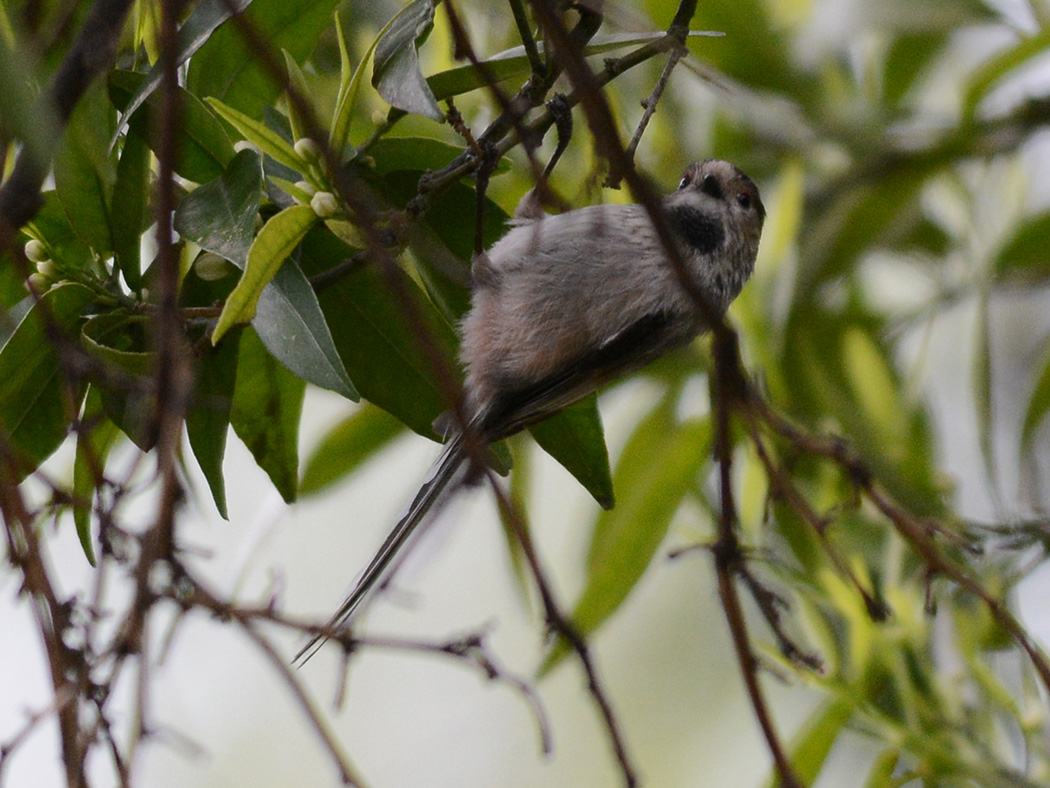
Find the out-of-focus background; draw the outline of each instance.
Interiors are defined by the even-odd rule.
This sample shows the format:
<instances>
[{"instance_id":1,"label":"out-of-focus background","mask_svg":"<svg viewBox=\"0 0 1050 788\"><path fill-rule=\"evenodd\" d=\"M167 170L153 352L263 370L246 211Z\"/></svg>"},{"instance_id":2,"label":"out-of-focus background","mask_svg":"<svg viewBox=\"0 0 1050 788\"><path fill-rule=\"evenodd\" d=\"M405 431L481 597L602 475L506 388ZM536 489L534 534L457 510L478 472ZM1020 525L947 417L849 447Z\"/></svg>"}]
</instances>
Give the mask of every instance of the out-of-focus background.
<instances>
[{"instance_id":1,"label":"out-of-focus background","mask_svg":"<svg viewBox=\"0 0 1050 788\"><path fill-rule=\"evenodd\" d=\"M747 367L772 406L808 429L842 435L868 460L880 484L916 516L946 525L985 550L959 559L986 587L1007 597L1036 641L1050 648L1050 574L1043 564L1050 457L1043 415L1050 406L1050 141L1050 5L1044 0L701 0L692 28L726 34L692 39L638 148L636 163L664 189L673 188L688 162L713 155L736 162L757 180L769 213L755 277L730 311ZM735 473L745 547L762 580L792 602L784 629L825 660L823 673L787 665L753 604L747 610L779 734L818 786L903 784L924 775L930 785L1038 785L1050 780L1045 695L1023 654L973 597L925 571L906 540L857 496L844 473L769 438L780 460L830 525L833 545L894 611L884 625L868 619L799 517L775 499L752 445L740 442ZM716 517L715 473L708 459L683 486L639 470L669 460L663 425L709 430L706 339L694 348L602 393L600 404L620 507L609 516L565 469L524 438L514 440L515 486L559 599L571 611L604 570L593 558L618 511L632 511L653 545L633 564L623 556L626 598L589 638L598 671L643 785L734 788L772 784L772 763L742 684L708 550L672 551L712 542ZM525 592L491 493L483 487L456 496L365 619L364 633L421 645L480 631L501 675L492 681L464 660L390 644L366 646L353 656L342 687L340 652L330 645L294 673L367 786L608 786L622 779L579 663L570 656L537 680L550 645L534 593ZM357 425L363 406L308 385L297 439L304 490L289 504L232 430L223 461L229 519L221 518L188 442L182 471L189 494L180 512L178 538L189 566L221 596L245 604L276 600L281 611L321 622L336 604L437 456L436 444L405 429L352 467L317 451ZM144 708L148 735L131 766L129 785L336 785L339 774L281 675L240 628L196 610L183 617L166 601L151 620L145 658L123 673L107 706L121 749L129 746ZM0 576L0 746L54 701L43 647L17 571L6 565ZM552 184L570 205L631 199L628 192L600 189L606 172L578 110L575 136ZM19 742L0 772L4 786L63 784L57 725L49 717ZM51 571L63 594L88 594L95 578L68 513L39 519ZM105 466L115 479L137 466L118 516L131 530L148 526L157 508L150 466L128 442L116 444ZM391 137L427 137L463 145L451 130L415 114L384 130L387 108L365 78L350 138L356 146L378 127ZM480 57L520 45L508 3L454 2ZM299 60L311 98L326 119L337 101L341 59L335 26L326 24L313 51ZM337 7L350 59L356 65L401 3L345 1ZM626 140L666 60L657 57L609 84L606 93ZM602 35L663 30L677 2L606 2ZM440 5L418 55L425 76L454 68L449 21ZM532 182L525 156L515 147L488 194L508 214ZM499 111L490 94L479 89L455 98L469 128L479 134ZM40 26L55 49L81 18L70 3L53 2ZM76 449L69 440L42 466L50 480L69 479ZM103 746L88 761L94 784L119 784ZM263 628L284 662L303 642L287 631ZM406 252L406 268L428 289L425 245ZM132 591L115 577L101 598L119 612ZM29 4L14 2L5 13L15 41ZM49 486L32 477L21 486L28 501L45 501ZM554 749L543 754L535 700ZM184 75L193 90L206 83L190 62ZM940 598L936 615L924 611L927 589ZM158 9L140 0L138 25ZM334 478L316 482L320 461ZM508 679L527 681L533 698Z\"/></svg>"}]
</instances>

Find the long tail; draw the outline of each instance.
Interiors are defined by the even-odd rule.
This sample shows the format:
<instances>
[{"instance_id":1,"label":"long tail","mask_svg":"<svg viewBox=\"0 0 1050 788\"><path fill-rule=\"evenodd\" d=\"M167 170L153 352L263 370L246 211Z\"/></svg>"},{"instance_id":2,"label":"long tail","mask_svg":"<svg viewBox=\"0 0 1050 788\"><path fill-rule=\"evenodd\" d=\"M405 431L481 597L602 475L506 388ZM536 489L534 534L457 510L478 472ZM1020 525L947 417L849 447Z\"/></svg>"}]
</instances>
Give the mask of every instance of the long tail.
<instances>
[{"instance_id":1,"label":"long tail","mask_svg":"<svg viewBox=\"0 0 1050 788\"><path fill-rule=\"evenodd\" d=\"M466 455L463 449L463 435L455 435L451 439L423 482L415 497L402 513L393 529L369 563L365 568L344 601L328 623L327 630L333 631L349 621L369 594L385 579L395 559L426 515L437 502L461 469L465 466ZM329 639L328 635L318 634L309 641L294 658L293 662L303 664Z\"/></svg>"}]
</instances>

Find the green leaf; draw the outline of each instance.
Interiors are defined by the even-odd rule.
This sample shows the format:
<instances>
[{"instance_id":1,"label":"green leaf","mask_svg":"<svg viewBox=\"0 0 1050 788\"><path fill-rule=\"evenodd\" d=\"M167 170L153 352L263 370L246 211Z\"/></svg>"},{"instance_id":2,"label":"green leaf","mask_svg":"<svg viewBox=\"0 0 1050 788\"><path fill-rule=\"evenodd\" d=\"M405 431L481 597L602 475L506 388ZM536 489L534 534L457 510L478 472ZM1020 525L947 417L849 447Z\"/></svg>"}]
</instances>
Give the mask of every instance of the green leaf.
<instances>
[{"instance_id":1,"label":"green leaf","mask_svg":"<svg viewBox=\"0 0 1050 788\"><path fill-rule=\"evenodd\" d=\"M434 22L434 0L415 0L397 14L379 40L375 48L372 83L382 97L392 106L405 112L417 114L443 123L444 117L435 97L421 72L417 50L432 30Z\"/></svg>"},{"instance_id":2,"label":"green leaf","mask_svg":"<svg viewBox=\"0 0 1050 788\"><path fill-rule=\"evenodd\" d=\"M997 254L994 265L994 272L997 277L1009 277L1034 282L1040 282L1050 276L1050 212L1045 212L1035 216L1016 226L1013 233Z\"/></svg>"},{"instance_id":3,"label":"green leaf","mask_svg":"<svg viewBox=\"0 0 1050 788\"><path fill-rule=\"evenodd\" d=\"M875 760L864 786L864 788L894 788L899 784L893 779L900 757L900 751L891 748L883 751Z\"/></svg>"},{"instance_id":4,"label":"green leaf","mask_svg":"<svg viewBox=\"0 0 1050 788\"><path fill-rule=\"evenodd\" d=\"M267 65L245 38L237 24L229 23L217 30L191 59L186 81L187 89L199 97L212 96L253 118L261 118L265 107L273 104L283 88L274 78ZM301 65L313 50L320 36L332 19L338 0L255 0L244 15L245 20L274 53L284 49Z\"/></svg>"},{"instance_id":5,"label":"green leaf","mask_svg":"<svg viewBox=\"0 0 1050 788\"><path fill-rule=\"evenodd\" d=\"M593 395L528 429L538 444L572 474L605 510L614 507L614 491L603 427L597 404L597 396Z\"/></svg>"},{"instance_id":6,"label":"green leaf","mask_svg":"<svg viewBox=\"0 0 1050 788\"><path fill-rule=\"evenodd\" d=\"M420 175L429 170L441 170L463 152L463 148L434 138L413 136L405 137L386 136L379 139L368 148L368 154L374 162L374 172L379 175L386 175L392 172L411 171ZM497 165L495 173L503 173L510 170L510 161L504 157Z\"/></svg>"},{"instance_id":7,"label":"green leaf","mask_svg":"<svg viewBox=\"0 0 1050 788\"><path fill-rule=\"evenodd\" d=\"M436 364L443 360L444 369L452 371L458 368L454 361L457 338L450 324L441 316L415 283L398 267L390 271L391 283L377 267L368 264L318 294L321 307L340 357L356 388L364 398L388 411L416 432L432 439L437 437L431 422L450 406L436 377ZM350 256L354 251L341 242L325 228L317 228L303 241L301 263L305 274L312 275L332 267ZM421 318L431 344L424 346L405 317L405 304L392 290L393 283ZM435 351L441 358L430 356Z\"/></svg>"},{"instance_id":8,"label":"green leaf","mask_svg":"<svg viewBox=\"0 0 1050 788\"><path fill-rule=\"evenodd\" d=\"M354 401L360 398L347 374L334 343L316 295L309 281L297 265L291 262L280 267L261 294L252 325L271 354L292 372L306 381L335 392Z\"/></svg>"},{"instance_id":9,"label":"green leaf","mask_svg":"<svg viewBox=\"0 0 1050 788\"><path fill-rule=\"evenodd\" d=\"M224 257L243 269L254 237L260 202L262 198L262 172L260 157L253 150L245 150L238 153L230 162L221 177L199 187L184 197L175 213L173 225L182 237L195 243L204 249Z\"/></svg>"},{"instance_id":10,"label":"green leaf","mask_svg":"<svg viewBox=\"0 0 1050 788\"><path fill-rule=\"evenodd\" d=\"M207 102L219 115L233 126L250 142L276 161L297 172L304 172L305 164L296 153L292 145L281 135L264 124L214 98L208 98Z\"/></svg>"},{"instance_id":11,"label":"green leaf","mask_svg":"<svg viewBox=\"0 0 1050 788\"><path fill-rule=\"evenodd\" d=\"M184 89L179 88L180 112L176 161L173 168L177 174L196 183L206 183L220 176L235 153L232 143L221 122L199 99ZM131 116L128 128L147 142L153 151L157 152L160 139L152 119L162 116L162 98L159 94L150 97L146 104ZM115 70L109 74L109 93L111 102L119 109L127 106L137 86L143 83L143 75L134 72Z\"/></svg>"},{"instance_id":12,"label":"green leaf","mask_svg":"<svg viewBox=\"0 0 1050 788\"><path fill-rule=\"evenodd\" d=\"M252 454L260 468L265 471L286 502L292 502L296 499L298 476L298 434L305 384L271 357L253 330L248 328L242 332L233 402L230 419L236 433Z\"/></svg>"},{"instance_id":13,"label":"green leaf","mask_svg":"<svg viewBox=\"0 0 1050 788\"><path fill-rule=\"evenodd\" d=\"M156 355L152 350L147 336L151 319L146 315L116 311L90 317L81 330L81 342L85 350L104 366L104 374L92 381L100 387L102 400L106 413L134 443L147 452L155 442L156 403L151 380L155 367Z\"/></svg>"},{"instance_id":14,"label":"green leaf","mask_svg":"<svg viewBox=\"0 0 1050 788\"><path fill-rule=\"evenodd\" d=\"M290 88L287 94L287 103L288 115L293 141L297 141L308 137L306 120L299 113L296 103L291 96L291 91L297 93L299 97L309 102L311 94L303 72L293 56L286 50L281 50L284 56L287 75Z\"/></svg>"},{"instance_id":15,"label":"green leaf","mask_svg":"<svg viewBox=\"0 0 1050 788\"><path fill-rule=\"evenodd\" d=\"M974 119L979 105L995 85L1018 70L1023 66L1044 53L1050 45L1050 30L1043 30L1033 35L1023 39L1015 46L990 59L981 66L973 76L963 102L963 117L970 121Z\"/></svg>"},{"instance_id":16,"label":"green leaf","mask_svg":"<svg viewBox=\"0 0 1050 788\"><path fill-rule=\"evenodd\" d=\"M225 303L212 335L212 343L217 343L234 324L250 322L254 317L260 295L280 267L318 219L310 205L296 205L282 211L271 218L262 228L249 249L245 272Z\"/></svg>"},{"instance_id":17,"label":"green leaf","mask_svg":"<svg viewBox=\"0 0 1050 788\"><path fill-rule=\"evenodd\" d=\"M149 149L142 137L130 132L125 138L125 142L118 165L113 193L111 210L114 253L116 264L130 288L137 291L141 286L141 238L146 225L150 168L150 154Z\"/></svg>"},{"instance_id":18,"label":"green leaf","mask_svg":"<svg viewBox=\"0 0 1050 788\"><path fill-rule=\"evenodd\" d=\"M614 484L620 499L615 509L601 513L596 521L587 566L586 583L572 614L572 620L581 635L586 636L596 631L621 605L651 562L682 500L696 485L699 471L709 457L710 427L706 421L676 423L669 402L664 402L636 427L615 469ZM539 671L541 676L546 674L570 652L564 639L558 639L550 649Z\"/></svg>"},{"instance_id":19,"label":"green leaf","mask_svg":"<svg viewBox=\"0 0 1050 788\"><path fill-rule=\"evenodd\" d=\"M58 351L49 335L43 315L48 314L58 329L67 334L73 330L85 310L94 301L94 292L78 284L66 283L51 288L28 311L0 349L0 426L7 444L15 453L19 479L31 472L57 448L67 434L69 424L78 411L83 393L82 385L71 388L63 378Z\"/></svg>"},{"instance_id":20,"label":"green leaf","mask_svg":"<svg viewBox=\"0 0 1050 788\"><path fill-rule=\"evenodd\" d=\"M223 465L238 365L238 342L231 336L228 341L206 348L198 360L192 404L186 418L186 431L191 448L208 483L219 514L229 520L223 471Z\"/></svg>"},{"instance_id":21,"label":"green leaf","mask_svg":"<svg viewBox=\"0 0 1050 788\"><path fill-rule=\"evenodd\" d=\"M179 30L176 47L176 64L181 65L204 45L215 30L235 13L239 12L249 5L253 0L202 0L195 7ZM110 143L111 148L129 119L154 91L161 81L163 74L163 64L158 62L142 80L124 108Z\"/></svg>"},{"instance_id":22,"label":"green leaf","mask_svg":"<svg viewBox=\"0 0 1050 788\"><path fill-rule=\"evenodd\" d=\"M1037 429L1050 408L1050 352L1047 352L1041 371L1036 381L1025 412L1021 436L1022 447L1029 447ZM1050 351L1050 342L1046 347Z\"/></svg>"},{"instance_id":23,"label":"green leaf","mask_svg":"<svg viewBox=\"0 0 1050 788\"><path fill-rule=\"evenodd\" d=\"M89 386L81 420L83 426L78 432L73 474L73 514L76 530L83 550L90 564L96 567L96 560L91 531L91 517L95 495L103 482L106 460L111 449L121 435L121 431L105 414L99 387Z\"/></svg>"},{"instance_id":24,"label":"green leaf","mask_svg":"<svg viewBox=\"0 0 1050 788\"><path fill-rule=\"evenodd\" d=\"M306 496L316 494L345 479L403 432L404 425L384 410L365 403L352 414L330 429L308 458L299 485L300 496Z\"/></svg>"},{"instance_id":25,"label":"green leaf","mask_svg":"<svg viewBox=\"0 0 1050 788\"><path fill-rule=\"evenodd\" d=\"M88 91L75 109L55 158L54 167L55 190L72 227L78 236L103 257L114 249L109 210L116 174L116 157L108 153L109 104L102 89L97 86Z\"/></svg>"},{"instance_id":26,"label":"green leaf","mask_svg":"<svg viewBox=\"0 0 1050 788\"><path fill-rule=\"evenodd\" d=\"M531 73L531 64L523 46L518 46L496 54L481 62L483 70L476 68L472 63L433 74L426 80L435 98L441 100L488 86L487 77L496 83L518 77L524 77ZM640 32L594 36L584 49L584 56L590 56L611 52L620 49L647 44L664 37L663 32ZM721 37L723 33L708 31L690 31L689 37ZM543 42L537 42L540 54L544 51Z\"/></svg>"},{"instance_id":27,"label":"green leaf","mask_svg":"<svg viewBox=\"0 0 1050 788\"><path fill-rule=\"evenodd\" d=\"M330 137L330 145L336 156L343 156L348 143L350 130L363 76L379 42L389 29L397 17L392 18L381 30L372 43L351 75L350 61L341 24L336 14L336 27L341 59L341 78L339 91L333 116Z\"/></svg>"},{"instance_id":28,"label":"green leaf","mask_svg":"<svg viewBox=\"0 0 1050 788\"><path fill-rule=\"evenodd\" d=\"M833 701L826 703L817 709L795 737L790 750L790 760L800 783L804 785L811 785L815 783L828 757L833 746L844 729L852 714L853 705L842 701ZM767 783L767 788L775 788L781 784L780 776L775 769Z\"/></svg>"}]
</instances>

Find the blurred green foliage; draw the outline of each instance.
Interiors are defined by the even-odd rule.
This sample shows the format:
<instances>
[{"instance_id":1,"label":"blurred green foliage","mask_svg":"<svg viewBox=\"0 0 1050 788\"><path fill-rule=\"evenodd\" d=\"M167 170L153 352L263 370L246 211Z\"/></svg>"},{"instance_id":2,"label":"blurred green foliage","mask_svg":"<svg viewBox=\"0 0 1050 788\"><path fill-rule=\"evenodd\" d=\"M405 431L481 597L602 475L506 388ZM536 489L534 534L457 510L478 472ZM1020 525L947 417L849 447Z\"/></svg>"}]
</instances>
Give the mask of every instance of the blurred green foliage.
<instances>
[{"instance_id":1,"label":"blurred green foliage","mask_svg":"<svg viewBox=\"0 0 1050 788\"><path fill-rule=\"evenodd\" d=\"M693 159L715 156L733 160L759 182L769 211L757 273L730 313L741 333L746 365L775 409L807 430L842 435L868 463L879 483L907 510L989 556L944 543L954 560L1002 599L1044 553L1047 529L1006 490L994 523L974 523L945 473L946 430L972 433L983 453L973 484L999 485L1003 466L1046 467L1050 402L1050 327L1045 319L1022 337L997 335L996 314L1050 293L1050 197L1037 175L1048 159L1050 6L1043 0L1000 5L976 0L900 0L866 4L793 0L701 1L692 29L720 31L725 37L692 39L637 153L640 168L668 188ZM312 110L311 120L215 2L195 5L182 24L199 35L179 43L188 65L181 101L178 228L183 265L180 301L194 350L195 392L186 421L188 444L226 517L222 462L231 425L284 498L338 492L337 483L374 458L404 427L433 438L432 420L448 407L445 375L457 376L455 323L466 309L477 191L467 176L431 197L427 213L407 211L426 173L442 169L468 146L441 118L450 96L476 136L500 108L473 67L454 61L447 17L426 0L406 4L324 0L254 0L247 18ZM823 535L786 499L772 495L760 458L741 430L735 454L742 531L748 555L762 555L761 575L792 602L787 629L825 662L823 674L806 672L769 646L767 658L802 674L826 698L789 749L801 777L815 780L844 731L861 732L881 749L857 776L867 786L1039 786L1050 782L1046 693L1027 664L1002 673L997 655L1019 651L979 599L935 577L884 517L862 503L849 473L783 438L768 435L766 448L823 520ZM7 249L0 272L0 427L24 477L75 431L74 521L93 561L92 496L104 494L105 459L125 439L148 451L152 440L150 267L157 142L156 6L140 0L112 72L82 100L64 134L43 208L20 234L44 297L37 303L20 289L24 275ZM613 510L597 514L575 615L583 633L595 632L616 610L665 545L677 512L692 520L691 533L712 534L718 506L709 448L712 423L687 382L708 373L704 354L693 348L642 371L656 391L611 470L593 401L536 431L538 442ZM0 94L23 97L41 92L80 26L88 3L12 1L0 8ZM630 51L672 20L676 2L610 3L592 63ZM552 186L570 205L631 197L599 189L604 175L582 117ZM306 382L362 399L300 467L296 444ZM484 243L497 239L532 177L525 153L517 146L496 169L485 206ZM474 49L483 59L520 45L509 5L457 0ZM971 408L937 420L927 378L947 349L972 367ZM664 62L658 57L610 82L606 94L627 140ZM6 103L0 121L0 147L8 174L17 148L51 120L29 100ZM380 233L409 223L392 271L355 259ZM331 139L337 162L374 215L364 218L345 204L318 145ZM891 613L877 622L828 555L830 546ZM528 75L528 58L513 51L489 66L511 94ZM96 363L71 375L55 345L55 329ZM950 317L962 334L951 349L928 344L934 328ZM1008 369L995 352L1015 341L1030 349ZM307 129L321 129L329 139L306 141ZM565 655L556 643L544 670ZM1008 398L1003 380L1025 390ZM255 152L233 153L244 139Z\"/></svg>"}]
</instances>

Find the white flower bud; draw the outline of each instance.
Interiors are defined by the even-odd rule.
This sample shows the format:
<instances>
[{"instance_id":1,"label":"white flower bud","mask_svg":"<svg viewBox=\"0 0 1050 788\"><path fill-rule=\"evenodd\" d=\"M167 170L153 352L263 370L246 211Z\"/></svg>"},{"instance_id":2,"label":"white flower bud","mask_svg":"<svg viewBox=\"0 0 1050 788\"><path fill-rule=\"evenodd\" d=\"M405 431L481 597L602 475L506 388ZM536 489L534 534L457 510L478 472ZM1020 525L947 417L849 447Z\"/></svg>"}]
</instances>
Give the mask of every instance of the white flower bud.
<instances>
[{"instance_id":1,"label":"white flower bud","mask_svg":"<svg viewBox=\"0 0 1050 788\"><path fill-rule=\"evenodd\" d=\"M25 256L30 261L34 263L40 263L51 258L46 246L40 241L34 239L27 242L24 249Z\"/></svg>"},{"instance_id":2,"label":"white flower bud","mask_svg":"<svg viewBox=\"0 0 1050 788\"><path fill-rule=\"evenodd\" d=\"M205 281L217 281L227 276L230 272L231 266L225 259L216 254L210 252L206 252L198 257L194 263L194 270L198 277Z\"/></svg>"},{"instance_id":3,"label":"white flower bud","mask_svg":"<svg viewBox=\"0 0 1050 788\"><path fill-rule=\"evenodd\" d=\"M311 198L311 207L318 216L323 219L329 218L336 215L339 211L339 206L335 195L330 192L324 191L319 191Z\"/></svg>"},{"instance_id":4,"label":"white flower bud","mask_svg":"<svg viewBox=\"0 0 1050 788\"><path fill-rule=\"evenodd\" d=\"M316 187L308 181L300 180L295 183L296 188L300 189L308 195L313 196L317 191Z\"/></svg>"},{"instance_id":5,"label":"white flower bud","mask_svg":"<svg viewBox=\"0 0 1050 788\"><path fill-rule=\"evenodd\" d=\"M40 273L33 273L28 277L27 284L32 291L38 293L42 293L49 289L53 282L50 278Z\"/></svg>"},{"instance_id":6,"label":"white flower bud","mask_svg":"<svg viewBox=\"0 0 1050 788\"><path fill-rule=\"evenodd\" d=\"M45 259L36 263L36 268L38 273L52 280L59 280L61 277L61 271L53 260Z\"/></svg>"},{"instance_id":7,"label":"white flower bud","mask_svg":"<svg viewBox=\"0 0 1050 788\"><path fill-rule=\"evenodd\" d=\"M260 154L260 150L257 145L247 140L240 140L234 143L234 150L238 153L245 150L252 150Z\"/></svg>"},{"instance_id":8,"label":"white flower bud","mask_svg":"<svg viewBox=\"0 0 1050 788\"><path fill-rule=\"evenodd\" d=\"M307 138L301 138L295 142L294 148L297 155L301 159L308 164L314 163L318 161L322 158L322 151L318 143L311 139Z\"/></svg>"}]
</instances>

